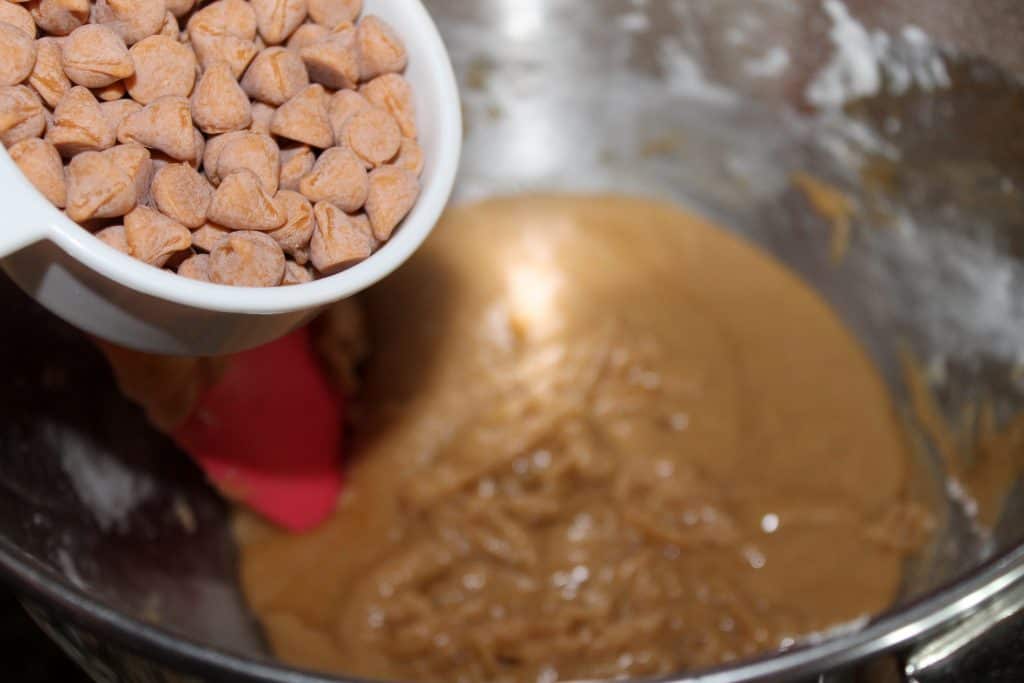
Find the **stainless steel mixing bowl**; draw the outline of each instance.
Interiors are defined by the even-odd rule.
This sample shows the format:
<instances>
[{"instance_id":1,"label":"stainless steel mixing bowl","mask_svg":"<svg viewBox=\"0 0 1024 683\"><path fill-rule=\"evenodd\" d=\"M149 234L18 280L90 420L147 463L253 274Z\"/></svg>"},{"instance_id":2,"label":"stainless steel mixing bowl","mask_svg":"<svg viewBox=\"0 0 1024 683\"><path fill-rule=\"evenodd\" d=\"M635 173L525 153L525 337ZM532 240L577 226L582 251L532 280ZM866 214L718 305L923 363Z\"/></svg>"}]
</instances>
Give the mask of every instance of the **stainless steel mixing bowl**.
<instances>
[{"instance_id":1,"label":"stainless steel mixing bowl","mask_svg":"<svg viewBox=\"0 0 1024 683\"><path fill-rule=\"evenodd\" d=\"M1024 241L1019 230L1024 220L1024 96L1015 74L1024 67L1019 45L1024 9L1016 0L759 0L435 0L429 3L451 48L464 95L466 145L456 201L531 190L634 192L686 203L769 250L817 287L864 342L898 397L905 398L898 349L909 347L928 369L940 404L952 415L971 401L989 400L1002 420L1024 408L1024 385L1017 369L1024 357ZM169 443L146 427L139 412L119 397L101 360L85 340L4 285L0 290L9 326L0 344L9 363L0 397L0 571L22 591L34 617L100 681L254 681L305 683L330 680L273 663L238 591L225 507ZM774 656L672 680L933 680L985 642L987 631L1017 613L1024 591L1021 496L1012 496L1001 521L990 533L973 522L970 507L936 457L926 457L919 478L921 493L937 501L941 530L933 552L908 568L904 598L886 614ZM793 173L806 173L842 190L857 209L847 240L792 184Z\"/></svg>"}]
</instances>

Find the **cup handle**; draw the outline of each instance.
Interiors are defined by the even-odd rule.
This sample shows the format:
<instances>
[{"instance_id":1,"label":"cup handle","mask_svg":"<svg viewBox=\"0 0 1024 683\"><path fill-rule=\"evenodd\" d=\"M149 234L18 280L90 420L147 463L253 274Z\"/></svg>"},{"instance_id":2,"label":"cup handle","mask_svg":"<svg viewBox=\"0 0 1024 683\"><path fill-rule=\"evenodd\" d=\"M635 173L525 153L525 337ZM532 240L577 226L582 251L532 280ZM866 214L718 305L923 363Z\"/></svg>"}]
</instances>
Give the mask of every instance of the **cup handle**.
<instances>
[{"instance_id":1,"label":"cup handle","mask_svg":"<svg viewBox=\"0 0 1024 683\"><path fill-rule=\"evenodd\" d=\"M15 224L9 225L0 230L0 260L16 252L29 245L39 241L46 237L46 231L41 229L35 229L32 224L22 225Z\"/></svg>"},{"instance_id":2,"label":"cup handle","mask_svg":"<svg viewBox=\"0 0 1024 683\"><path fill-rule=\"evenodd\" d=\"M4 207L0 213L0 260L21 249L45 238L48 234L47 222L56 209L30 183L10 157L4 148L0 145L0 207Z\"/></svg>"}]
</instances>

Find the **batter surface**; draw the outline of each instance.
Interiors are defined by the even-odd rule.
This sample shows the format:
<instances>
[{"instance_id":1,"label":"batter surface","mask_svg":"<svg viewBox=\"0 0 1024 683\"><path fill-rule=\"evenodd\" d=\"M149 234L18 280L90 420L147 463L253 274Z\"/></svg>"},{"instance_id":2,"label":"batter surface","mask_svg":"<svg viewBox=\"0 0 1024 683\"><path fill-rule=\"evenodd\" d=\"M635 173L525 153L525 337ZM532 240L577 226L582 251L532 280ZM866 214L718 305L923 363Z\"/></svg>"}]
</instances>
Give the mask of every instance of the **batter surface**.
<instances>
[{"instance_id":1,"label":"batter surface","mask_svg":"<svg viewBox=\"0 0 1024 683\"><path fill-rule=\"evenodd\" d=\"M364 377L346 493L333 520L312 534L293 538L244 515L238 518L244 588L278 655L288 663L344 674L412 681L537 681L647 675L715 664L785 645L792 639L884 608L897 596L903 560L917 546L921 528L906 492L911 465L885 386L862 350L820 298L777 262L723 230L669 205L615 197L516 197L452 210L425 246L405 267L368 293L365 300L373 352Z\"/></svg>"}]
</instances>

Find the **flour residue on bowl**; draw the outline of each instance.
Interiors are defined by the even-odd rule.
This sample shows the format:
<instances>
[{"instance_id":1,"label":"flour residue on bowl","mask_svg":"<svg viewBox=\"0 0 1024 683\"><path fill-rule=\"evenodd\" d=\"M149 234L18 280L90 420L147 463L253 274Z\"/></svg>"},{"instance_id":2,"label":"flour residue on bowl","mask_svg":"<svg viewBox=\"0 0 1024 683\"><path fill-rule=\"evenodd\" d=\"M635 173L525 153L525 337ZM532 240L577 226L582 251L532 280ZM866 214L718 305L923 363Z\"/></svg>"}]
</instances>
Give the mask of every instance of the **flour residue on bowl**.
<instances>
[{"instance_id":1,"label":"flour residue on bowl","mask_svg":"<svg viewBox=\"0 0 1024 683\"><path fill-rule=\"evenodd\" d=\"M877 96L886 85L891 94L900 94L915 86L927 91L950 86L950 78L941 55L929 38L919 27L905 26L896 38L880 30L870 31L852 15L842 0L824 0L823 6L832 23L829 35L834 47L834 52L829 62L807 87L806 96L809 102L821 108L841 108L845 103L860 98Z\"/></svg>"},{"instance_id":2,"label":"flour residue on bowl","mask_svg":"<svg viewBox=\"0 0 1024 683\"><path fill-rule=\"evenodd\" d=\"M84 435L66 426L52 423L47 426L47 437L60 457L61 465L79 499L91 513L103 532L127 530L129 516L138 506L150 498L156 490L156 483L147 475L129 468Z\"/></svg>"}]
</instances>

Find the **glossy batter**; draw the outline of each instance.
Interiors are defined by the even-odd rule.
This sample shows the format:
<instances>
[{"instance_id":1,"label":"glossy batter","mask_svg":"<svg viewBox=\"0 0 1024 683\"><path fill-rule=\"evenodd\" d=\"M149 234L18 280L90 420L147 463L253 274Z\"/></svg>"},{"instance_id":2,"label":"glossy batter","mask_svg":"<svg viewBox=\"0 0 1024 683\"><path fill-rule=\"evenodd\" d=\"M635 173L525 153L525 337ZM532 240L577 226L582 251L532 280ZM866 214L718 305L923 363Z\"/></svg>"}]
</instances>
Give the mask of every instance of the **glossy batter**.
<instances>
[{"instance_id":1,"label":"glossy batter","mask_svg":"<svg viewBox=\"0 0 1024 683\"><path fill-rule=\"evenodd\" d=\"M244 588L277 653L285 662L338 673L411 681L538 681L648 675L710 665L785 645L798 636L883 609L897 596L903 559L919 545L923 518L906 497L911 462L885 388L863 351L818 296L772 259L723 230L669 205L616 197L517 197L452 210L420 253L365 297L373 352L365 372L348 489L332 522L306 537L288 537L245 515L238 518Z\"/></svg>"}]
</instances>

